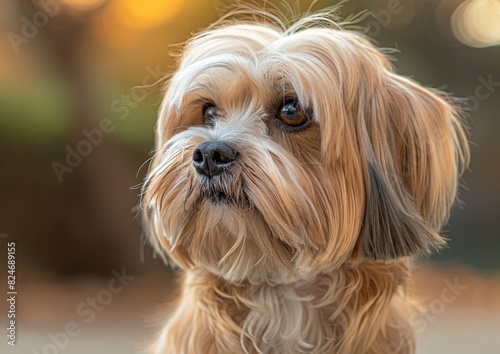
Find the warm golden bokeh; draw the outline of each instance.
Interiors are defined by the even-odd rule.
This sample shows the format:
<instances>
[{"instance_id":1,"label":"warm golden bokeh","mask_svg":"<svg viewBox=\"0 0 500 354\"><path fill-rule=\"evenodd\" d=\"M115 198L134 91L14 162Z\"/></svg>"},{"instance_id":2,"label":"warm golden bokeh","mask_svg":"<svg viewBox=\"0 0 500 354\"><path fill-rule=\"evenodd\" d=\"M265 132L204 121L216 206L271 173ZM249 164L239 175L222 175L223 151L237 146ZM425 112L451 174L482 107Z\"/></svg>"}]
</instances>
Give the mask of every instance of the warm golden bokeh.
<instances>
[{"instance_id":1,"label":"warm golden bokeh","mask_svg":"<svg viewBox=\"0 0 500 354\"><path fill-rule=\"evenodd\" d=\"M454 34L460 41L469 46L476 47L484 47L500 45L500 0L467 0L458 6L452 16L451 21L451 26Z\"/></svg>"},{"instance_id":2,"label":"warm golden bokeh","mask_svg":"<svg viewBox=\"0 0 500 354\"><path fill-rule=\"evenodd\" d=\"M112 1L105 16L112 16L116 18L116 20L127 26L134 28L144 28L158 25L166 21L170 18L178 14L186 2L186 0L144 0L140 1L134 0L117 0Z\"/></svg>"},{"instance_id":3,"label":"warm golden bokeh","mask_svg":"<svg viewBox=\"0 0 500 354\"><path fill-rule=\"evenodd\" d=\"M94 19L93 26L93 31L95 35L105 46L109 46L113 48L121 48L130 47L138 43L138 39L140 38L140 34L116 19L114 16L110 16L106 11L100 14Z\"/></svg>"},{"instance_id":4,"label":"warm golden bokeh","mask_svg":"<svg viewBox=\"0 0 500 354\"><path fill-rule=\"evenodd\" d=\"M94 9L98 7L103 4L106 0L59 0L59 2L63 4L65 6L71 9L79 11L86 11Z\"/></svg>"},{"instance_id":5,"label":"warm golden bokeh","mask_svg":"<svg viewBox=\"0 0 500 354\"><path fill-rule=\"evenodd\" d=\"M186 4L186 0L146 0L142 1L128 0L113 0L93 19L93 31L98 39L105 45L115 48L121 48L130 47L137 44L144 32L167 22L179 13Z\"/></svg>"}]
</instances>

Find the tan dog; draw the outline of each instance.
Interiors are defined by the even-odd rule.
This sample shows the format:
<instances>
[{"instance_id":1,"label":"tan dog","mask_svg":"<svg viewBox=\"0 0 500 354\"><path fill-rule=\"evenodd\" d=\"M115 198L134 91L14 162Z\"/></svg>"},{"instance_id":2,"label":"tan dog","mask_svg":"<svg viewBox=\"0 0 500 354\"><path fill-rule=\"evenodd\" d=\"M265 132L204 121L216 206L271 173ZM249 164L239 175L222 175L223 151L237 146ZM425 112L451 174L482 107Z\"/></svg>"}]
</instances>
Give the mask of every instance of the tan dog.
<instances>
[{"instance_id":1,"label":"tan dog","mask_svg":"<svg viewBox=\"0 0 500 354\"><path fill-rule=\"evenodd\" d=\"M178 68L169 83L157 124L155 157L144 187L144 217L152 242L182 269L182 294L155 347L155 353L239 354L244 353L346 353L415 353L415 336L410 321L411 303L405 292L410 269L409 257L430 252L446 243L438 233L456 196L459 175L467 165L469 154L466 136L456 111L446 96L395 74L387 58L360 34L347 30L333 18L331 10L307 16L287 25L278 15L243 7L187 42Z\"/></svg>"}]
</instances>

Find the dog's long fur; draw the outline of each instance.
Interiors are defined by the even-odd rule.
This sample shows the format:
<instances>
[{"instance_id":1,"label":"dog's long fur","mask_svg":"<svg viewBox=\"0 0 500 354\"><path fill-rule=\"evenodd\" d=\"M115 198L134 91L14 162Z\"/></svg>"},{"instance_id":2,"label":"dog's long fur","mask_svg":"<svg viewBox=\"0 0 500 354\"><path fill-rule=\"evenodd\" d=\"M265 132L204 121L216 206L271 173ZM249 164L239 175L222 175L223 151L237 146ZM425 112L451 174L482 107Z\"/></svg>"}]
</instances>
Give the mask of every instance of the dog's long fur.
<instances>
[{"instance_id":1,"label":"dog's long fur","mask_svg":"<svg viewBox=\"0 0 500 354\"><path fill-rule=\"evenodd\" d=\"M359 33L349 31L332 19L331 11L306 16L289 25L265 11L240 9L187 42L177 69L169 83L157 125L155 157L144 187L144 221L154 245L182 270L182 294L155 347L155 353L281 353L384 353L415 353L415 338L409 319L412 306L406 292L411 256L426 254L446 243L439 233L455 198L459 176L467 165L469 154L466 135L458 114L446 96L395 74L387 58ZM235 166L209 179L200 177L193 166L193 150L206 141L223 141L239 152ZM277 108L290 96L310 113L312 122L306 128L293 132L276 119ZM207 103L218 108L217 119L203 121L202 112Z\"/></svg>"}]
</instances>

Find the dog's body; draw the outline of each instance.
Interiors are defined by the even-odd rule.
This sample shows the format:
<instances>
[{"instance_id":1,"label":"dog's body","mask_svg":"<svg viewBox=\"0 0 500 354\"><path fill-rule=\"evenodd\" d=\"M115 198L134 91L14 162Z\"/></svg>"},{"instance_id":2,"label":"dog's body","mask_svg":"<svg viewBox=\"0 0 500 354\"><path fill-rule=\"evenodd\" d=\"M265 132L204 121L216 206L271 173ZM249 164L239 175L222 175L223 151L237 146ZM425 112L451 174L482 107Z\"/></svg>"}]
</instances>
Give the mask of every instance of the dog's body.
<instances>
[{"instance_id":1,"label":"dog's body","mask_svg":"<svg viewBox=\"0 0 500 354\"><path fill-rule=\"evenodd\" d=\"M231 284L203 270L184 272L183 291L175 311L156 344L155 353L229 353L233 354L258 353L411 353L415 343L414 335L409 322L410 308L401 286L408 275L408 265L404 262L385 264L372 262L353 269L344 269L328 274L320 274L312 279L286 284L271 285L267 284Z\"/></svg>"},{"instance_id":2,"label":"dog's body","mask_svg":"<svg viewBox=\"0 0 500 354\"><path fill-rule=\"evenodd\" d=\"M413 353L416 340L409 320L413 308L406 294L411 256L426 253L445 244L438 232L455 198L459 174L468 162L467 139L456 112L446 98L394 73L387 59L364 37L342 29L325 13L311 15L285 27L274 15L260 13L275 22L261 23L243 19L231 22L225 20L187 42L177 73L171 79L158 121L156 151L151 170L145 184L144 215L153 243L183 270L182 294L156 345L155 352L164 354L315 353L320 354Z\"/></svg>"}]
</instances>

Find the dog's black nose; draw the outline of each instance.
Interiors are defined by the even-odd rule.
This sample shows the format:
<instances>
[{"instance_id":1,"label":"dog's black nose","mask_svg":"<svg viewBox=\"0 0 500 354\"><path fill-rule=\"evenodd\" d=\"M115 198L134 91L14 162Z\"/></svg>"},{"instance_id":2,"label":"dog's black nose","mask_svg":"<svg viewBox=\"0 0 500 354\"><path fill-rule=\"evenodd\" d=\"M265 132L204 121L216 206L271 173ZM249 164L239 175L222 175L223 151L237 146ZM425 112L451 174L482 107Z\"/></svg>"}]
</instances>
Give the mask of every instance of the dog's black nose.
<instances>
[{"instance_id":1,"label":"dog's black nose","mask_svg":"<svg viewBox=\"0 0 500 354\"><path fill-rule=\"evenodd\" d=\"M197 172L204 175L211 177L222 173L224 169L233 164L238 154L238 152L226 143L217 141L209 141L201 144L194 150L192 158L193 158L193 163Z\"/></svg>"}]
</instances>

